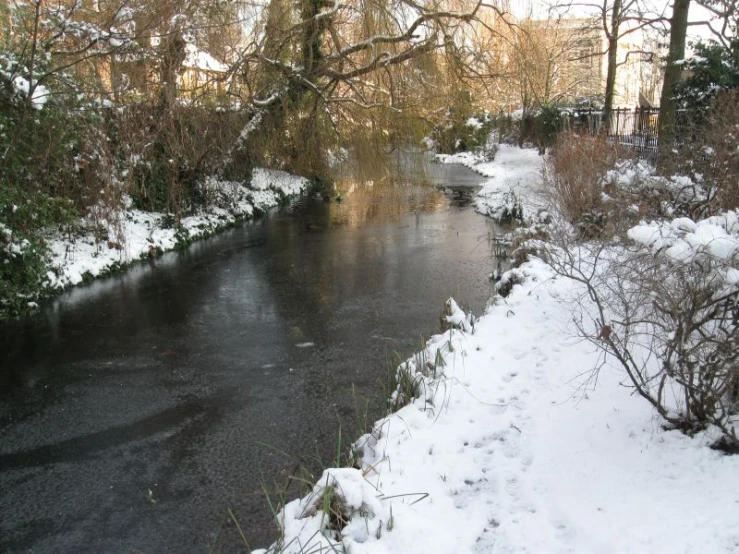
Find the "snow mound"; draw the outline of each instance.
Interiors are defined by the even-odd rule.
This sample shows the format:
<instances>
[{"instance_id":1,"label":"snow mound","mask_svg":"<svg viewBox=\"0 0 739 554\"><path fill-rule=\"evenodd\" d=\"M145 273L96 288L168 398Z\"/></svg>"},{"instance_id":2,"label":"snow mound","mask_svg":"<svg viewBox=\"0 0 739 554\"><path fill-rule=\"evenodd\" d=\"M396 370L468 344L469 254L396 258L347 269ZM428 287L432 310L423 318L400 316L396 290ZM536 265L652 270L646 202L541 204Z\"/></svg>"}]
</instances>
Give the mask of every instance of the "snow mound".
<instances>
[{"instance_id":1,"label":"snow mound","mask_svg":"<svg viewBox=\"0 0 739 554\"><path fill-rule=\"evenodd\" d=\"M739 251L739 214L736 210L721 215L711 217L695 222L688 218L684 217L666 221L643 223L632 228L628 232L629 238L678 262L689 263L705 258L710 258L716 261L730 263L736 262Z\"/></svg>"},{"instance_id":2,"label":"snow mound","mask_svg":"<svg viewBox=\"0 0 739 554\"><path fill-rule=\"evenodd\" d=\"M362 471L351 468L335 469L325 470L311 492L303 498L288 503L281 512L278 519L283 535L290 538L280 552L286 554L299 554L310 551L332 552L343 543L348 547L355 544L375 543L381 539L383 532L388 526L392 526L392 516L389 509L389 502L385 502L375 487L366 480Z\"/></svg>"}]
</instances>

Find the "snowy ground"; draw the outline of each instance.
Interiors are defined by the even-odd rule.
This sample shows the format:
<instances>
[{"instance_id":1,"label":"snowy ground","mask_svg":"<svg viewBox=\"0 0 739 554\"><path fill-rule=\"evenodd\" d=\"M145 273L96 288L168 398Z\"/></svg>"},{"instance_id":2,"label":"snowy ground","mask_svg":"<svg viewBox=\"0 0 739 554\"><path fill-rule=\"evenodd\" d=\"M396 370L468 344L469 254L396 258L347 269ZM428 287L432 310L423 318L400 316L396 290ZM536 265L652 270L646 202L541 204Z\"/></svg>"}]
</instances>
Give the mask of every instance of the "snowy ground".
<instances>
[{"instance_id":1,"label":"snowy ground","mask_svg":"<svg viewBox=\"0 0 739 554\"><path fill-rule=\"evenodd\" d=\"M480 157L468 152L451 155L437 155L437 159L443 163L458 163L467 167L487 178L478 194L475 204L478 212L495 218L500 207L511 201L510 192L521 201L525 219L530 219L540 210L546 208L546 202L541 189L542 182L541 167L542 158L535 149L523 149L501 143L493 161L485 161Z\"/></svg>"},{"instance_id":2,"label":"snowy ground","mask_svg":"<svg viewBox=\"0 0 739 554\"><path fill-rule=\"evenodd\" d=\"M52 253L45 285L56 290L75 285L87 279L96 277L146 257L176 248L181 243L187 243L232 225L238 220L252 217L255 210L263 211L277 205L281 197L299 194L307 187L307 180L280 171L255 169L249 188L238 182L208 181L205 186L211 205L206 211L182 219L180 230L166 223L165 215L132 209L121 210L114 221L102 221L104 240L98 240L91 230L82 235L56 234L47 238ZM92 227L91 222L85 221L86 227Z\"/></svg>"},{"instance_id":3,"label":"snowy ground","mask_svg":"<svg viewBox=\"0 0 739 554\"><path fill-rule=\"evenodd\" d=\"M606 365L600 372L595 389L588 378L600 358L591 343L576 339L569 300L579 292L571 281L553 276L549 267L534 260L522 266L529 278L504 300L499 299L471 329L452 304L452 319L468 328L466 332L454 330L430 339L425 354L414 356L409 367L424 370L421 398L376 424L375 432L358 441L363 453L359 469L328 469L308 496L288 503L279 519L285 534L272 549L277 552L327 552L428 554L469 553L708 553L739 552L739 459L710 450L707 436L688 437L676 431L664 431L650 406L621 384L624 376ZM529 185L524 178L538 175L539 156L534 153L517 153L504 148L493 163L485 165L495 184L517 179L523 192Z\"/></svg>"}]
</instances>

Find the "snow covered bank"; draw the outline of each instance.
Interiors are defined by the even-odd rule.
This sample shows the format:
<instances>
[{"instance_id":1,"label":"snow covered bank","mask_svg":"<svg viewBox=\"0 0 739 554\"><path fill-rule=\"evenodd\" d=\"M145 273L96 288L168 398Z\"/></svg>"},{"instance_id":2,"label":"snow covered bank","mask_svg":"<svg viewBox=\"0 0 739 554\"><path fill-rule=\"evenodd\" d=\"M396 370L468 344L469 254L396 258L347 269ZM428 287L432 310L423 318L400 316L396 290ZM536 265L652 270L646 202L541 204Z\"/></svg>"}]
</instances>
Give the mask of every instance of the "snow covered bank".
<instances>
[{"instance_id":1,"label":"snow covered bank","mask_svg":"<svg viewBox=\"0 0 739 554\"><path fill-rule=\"evenodd\" d=\"M118 214L117 221L102 221L106 240L99 241L91 230L80 236L56 233L47 238L51 254L45 287L59 290L105 274L141 259L170 250L229 227L240 220L252 217L255 211L264 211L279 204L281 198L299 194L305 190L308 184L306 179L275 170L255 169L249 188L239 182L221 182L209 179L203 188L211 206L199 214L183 218L176 228L165 214L146 212L129 208ZM87 228L94 227L89 220L82 223Z\"/></svg>"},{"instance_id":2,"label":"snow covered bank","mask_svg":"<svg viewBox=\"0 0 739 554\"><path fill-rule=\"evenodd\" d=\"M494 161L485 161L480 157L468 152L452 155L437 155L436 158L443 163L457 163L467 167L487 178L478 194L475 204L478 212L498 219L502 209L511 208L511 202L517 199L521 204L524 219L528 220L546 205L541 193L542 179L541 169L544 158L534 149L518 147L500 143Z\"/></svg>"},{"instance_id":3,"label":"snow covered bank","mask_svg":"<svg viewBox=\"0 0 739 554\"><path fill-rule=\"evenodd\" d=\"M499 553L614 553L739 552L739 498L739 456L727 456L708 447L717 439L709 430L691 436L667 430L649 403L633 393L622 370L593 342L581 339L572 310L586 294L583 284L556 275L551 268L535 258L516 269L522 278L505 299L499 298L473 326L450 301L446 320L456 328L431 338L425 349L402 365L404 387L416 390L417 399L381 421L355 444L355 468L327 469L307 496L288 503L279 515L280 537L268 553L350 552L354 554ZM642 223L629 233L634 241L682 260L707 255L722 259L739 251L735 213L697 223L684 218L668 223ZM476 169L492 177L481 193L478 209L487 214L497 197L513 185L529 212L540 204L540 157L533 151L503 148L494 162Z\"/></svg>"},{"instance_id":4,"label":"snow covered bank","mask_svg":"<svg viewBox=\"0 0 739 554\"><path fill-rule=\"evenodd\" d=\"M707 438L663 431L648 404L620 385L620 374L607 367L602 369L595 390L586 383L599 358L590 344L575 339L567 301L573 293L572 281L553 278L548 266L532 261L525 267L533 278L517 288L476 323L473 334L453 330L429 340L425 356L411 363L424 371L421 398L378 423L374 433L361 439L363 455L359 469L327 469L309 496L289 503L280 516L285 535L276 551L319 552L386 553L550 552L615 553L733 552L739 548L739 504L736 493L739 482L739 458L724 456L708 448ZM445 363L435 363L439 351Z\"/></svg>"}]
</instances>

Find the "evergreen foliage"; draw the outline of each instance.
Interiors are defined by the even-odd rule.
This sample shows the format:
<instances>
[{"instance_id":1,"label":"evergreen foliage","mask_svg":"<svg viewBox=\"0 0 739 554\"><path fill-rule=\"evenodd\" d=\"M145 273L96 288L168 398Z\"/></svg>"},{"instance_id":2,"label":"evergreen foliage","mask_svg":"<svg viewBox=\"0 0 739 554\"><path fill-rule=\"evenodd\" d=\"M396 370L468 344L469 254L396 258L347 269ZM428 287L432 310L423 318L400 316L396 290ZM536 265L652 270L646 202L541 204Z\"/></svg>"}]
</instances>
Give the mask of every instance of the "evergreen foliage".
<instances>
[{"instance_id":1,"label":"evergreen foliage","mask_svg":"<svg viewBox=\"0 0 739 554\"><path fill-rule=\"evenodd\" d=\"M735 38L726 46L713 41L705 42L699 42L693 45L695 55L687 60L684 67L686 75L685 79L677 86L677 92L682 108L706 108L720 92L734 89L739 87L739 38Z\"/></svg>"}]
</instances>

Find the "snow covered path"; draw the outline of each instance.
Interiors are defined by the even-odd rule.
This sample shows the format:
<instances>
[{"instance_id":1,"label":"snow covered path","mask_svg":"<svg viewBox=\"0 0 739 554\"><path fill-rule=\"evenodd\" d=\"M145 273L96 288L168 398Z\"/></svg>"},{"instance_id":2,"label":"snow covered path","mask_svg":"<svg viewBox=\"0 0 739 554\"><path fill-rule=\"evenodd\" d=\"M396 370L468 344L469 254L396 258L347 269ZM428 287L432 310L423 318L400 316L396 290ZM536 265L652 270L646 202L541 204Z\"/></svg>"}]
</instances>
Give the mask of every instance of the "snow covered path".
<instances>
[{"instance_id":1,"label":"snow covered path","mask_svg":"<svg viewBox=\"0 0 739 554\"><path fill-rule=\"evenodd\" d=\"M665 431L649 405L621 384L625 377L614 367L606 365L592 378L601 360L593 345L576 337L570 300L577 291L572 281L554 278L548 266L533 260L521 268L530 278L489 309L471 332L451 331L431 338L424 353L411 359L410 367L424 370L421 398L378 423L375 432L362 438L361 469L327 469L309 496L289 502L282 513L283 538L274 547L274 552L350 552L354 554L545 553L739 553L739 456L726 456L709 448L711 439L700 434L692 438L675 431ZM529 154L503 150L489 168L491 190L511 174L537 176L540 159L525 161ZM345 521L341 526L323 510L330 502Z\"/></svg>"},{"instance_id":2,"label":"snow covered path","mask_svg":"<svg viewBox=\"0 0 739 554\"><path fill-rule=\"evenodd\" d=\"M529 220L538 210L547 208L546 201L542 195L542 177L541 170L542 158L535 149L523 149L505 144L500 144L494 160L486 163L470 153L462 153L454 155L437 155L437 159L443 163L459 163L488 178L479 192L475 204L477 211L485 215L493 215L500 205L505 203L504 197L511 190L522 203L525 217Z\"/></svg>"}]
</instances>

